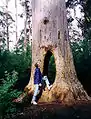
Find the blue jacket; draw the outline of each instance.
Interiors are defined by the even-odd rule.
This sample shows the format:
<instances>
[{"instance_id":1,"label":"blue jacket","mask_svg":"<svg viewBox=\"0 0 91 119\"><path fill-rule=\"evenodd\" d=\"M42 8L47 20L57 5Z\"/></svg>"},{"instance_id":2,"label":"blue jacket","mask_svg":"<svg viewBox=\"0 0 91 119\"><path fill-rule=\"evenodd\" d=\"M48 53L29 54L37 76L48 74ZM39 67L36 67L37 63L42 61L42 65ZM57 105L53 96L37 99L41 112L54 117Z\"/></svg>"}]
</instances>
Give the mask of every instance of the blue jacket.
<instances>
[{"instance_id":1,"label":"blue jacket","mask_svg":"<svg viewBox=\"0 0 91 119\"><path fill-rule=\"evenodd\" d=\"M40 84L42 80L42 76L41 72L39 68L37 68L35 69L34 78L34 84Z\"/></svg>"}]
</instances>

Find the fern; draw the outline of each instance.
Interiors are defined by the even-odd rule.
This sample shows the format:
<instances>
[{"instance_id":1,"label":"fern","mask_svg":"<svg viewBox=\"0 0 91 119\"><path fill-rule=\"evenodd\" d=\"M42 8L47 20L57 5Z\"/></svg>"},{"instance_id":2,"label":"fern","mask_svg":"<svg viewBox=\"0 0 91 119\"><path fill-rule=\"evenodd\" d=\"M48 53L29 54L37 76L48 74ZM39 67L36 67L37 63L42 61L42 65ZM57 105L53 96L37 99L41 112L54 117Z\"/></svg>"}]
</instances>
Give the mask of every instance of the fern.
<instances>
[{"instance_id":1,"label":"fern","mask_svg":"<svg viewBox=\"0 0 91 119\"><path fill-rule=\"evenodd\" d=\"M7 114L15 112L16 110L15 106L12 101L14 101L12 100L16 98L22 93L18 91L13 89L13 87L15 83L18 79L17 74L17 72L13 71L11 75L9 73L5 72L5 77L7 78L3 79L2 80L2 84L0 86L0 110L1 114L0 115L2 115L2 118L4 115L4 118L6 114L7 116Z\"/></svg>"}]
</instances>

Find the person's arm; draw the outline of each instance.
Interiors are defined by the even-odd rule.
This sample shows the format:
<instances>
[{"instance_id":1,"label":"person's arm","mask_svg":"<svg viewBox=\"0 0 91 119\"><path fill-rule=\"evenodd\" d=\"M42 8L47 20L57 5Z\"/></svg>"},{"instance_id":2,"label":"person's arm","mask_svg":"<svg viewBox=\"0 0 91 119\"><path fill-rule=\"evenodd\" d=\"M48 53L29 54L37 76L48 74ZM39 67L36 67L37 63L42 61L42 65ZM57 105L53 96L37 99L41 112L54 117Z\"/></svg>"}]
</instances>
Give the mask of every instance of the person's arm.
<instances>
[{"instance_id":1,"label":"person's arm","mask_svg":"<svg viewBox=\"0 0 91 119\"><path fill-rule=\"evenodd\" d=\"M40 79L42 83L42 74L40 70Z\"/></svg>"},{"instance_id":2,"label":"person's arm","mask_svg":"<svg viewBox=\"0 0 91 119\"><path fill-rule=\"evenodd\" d=\"M40 74L39 69L36 69L36 79L38 82L40 78Z\"/></svg>"},{"instance_id":3,"label":"person's arm","mask_svg":"<svg viewBox=\"0 0 91 119\"><path fill-rule=\"evenodd\" d=\"M39 86L42 86L42 74L39 68L39 77L40 81Z\"/></svg>"}]
</instances>

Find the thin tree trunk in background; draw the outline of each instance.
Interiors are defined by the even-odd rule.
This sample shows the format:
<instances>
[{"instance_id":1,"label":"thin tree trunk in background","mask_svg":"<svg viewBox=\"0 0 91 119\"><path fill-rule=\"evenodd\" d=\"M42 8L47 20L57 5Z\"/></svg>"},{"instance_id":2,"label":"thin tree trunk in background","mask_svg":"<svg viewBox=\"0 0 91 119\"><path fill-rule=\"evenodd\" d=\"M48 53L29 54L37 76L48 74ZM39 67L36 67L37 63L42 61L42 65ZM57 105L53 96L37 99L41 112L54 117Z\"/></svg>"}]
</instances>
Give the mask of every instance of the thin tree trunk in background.
<instances>
[{"instance_id":1,"label":"thin tree trunk in background","mask_svg":"<svg viewBox=\"0 0 91 119\"><path fill-rule=\"evenodd\" d=\"M30 39L31 31L30 22L31 24L31 18L30 20L31 16L31 1L29 0L25 0L25 27L24 31L25 29L25 34L24 45L24 49L26 49L26 47L30 40L31 43Z\"/></svg>"},{"instance_id":2,"label":"thin tree trunk in background","mask_svg":"<svg viewBox=\"0 0 91 119\"><path fill-rule=\"evenodd\" d=\"M17 16L17 0L15 0L15 7L16 11L15 15L16 19L16 44L18 42L18 38L17 25L17 19L18 21Z\"/></svg>"},{"instance_id":3,"label":"thin tree trunk in background","mask_svg":"<svg viewBox=\"0 0 91 119\"><path fill-rule=\"evenodd\" d=\"M7 38L7 50L9 50L9 31L8 18L8 0L6 0L6 26Z\"/></svg>"},{"instance_id":4,"label":"thin tree trunk in background","mask_svg":"<svg viewBox=\"0 0 91 119\"><path fill-rule=\"evenodd\" d=\"M24 49L26 50L27 38L27 31L26 33L27 29L27 17L26 4L26 0L25 1L25 25L24 32L25 36L24 41Z\"/></svg>"}]
</instances>

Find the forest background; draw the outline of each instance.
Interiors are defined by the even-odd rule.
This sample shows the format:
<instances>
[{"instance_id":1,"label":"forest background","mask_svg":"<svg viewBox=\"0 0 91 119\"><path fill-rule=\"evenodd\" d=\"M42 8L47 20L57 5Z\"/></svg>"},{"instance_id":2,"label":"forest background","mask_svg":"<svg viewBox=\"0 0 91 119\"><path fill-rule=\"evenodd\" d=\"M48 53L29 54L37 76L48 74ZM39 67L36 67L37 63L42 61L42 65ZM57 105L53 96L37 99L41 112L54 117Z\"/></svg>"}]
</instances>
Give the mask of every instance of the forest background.
<instances>
[{"instance_id":1,"label":"forest background","mask_svg":"<svg viewBox=\"0 0 91 119\"><path fill-rule=\"evenodd\" d=\"M21 0L17 2L17 0L14 1L15 11L15 18L8 9L9 9L9 5L11 0L5 0L4 5L0 6L0 118L5 118L10 116L10 114L14 114L17 110L16 106L12 101L20 95L24 89L25 86L27 85L30 78L31 67L32 55L32 48L31 50L32 44L32 19L31 21L32 16L32 12L31 1L29 0ZM77 74L79 80L83 85L84 88L87 92L90 97L91 95L91 85L90 87L91 81L91 1L89 0L68 0L67 2L66 0L67 13L69 36L70 45L72 50L74 61L74 63ZM55 66L54 57L50 57L49 68L49 77L52 79L54 76L50 74L54 74L55 70ZM18 27L20 27L18 24L18 17L24 21L23 24L23 28L19 31L18 32ZM19 12L18 14L19 5L23 9L20 14ZM13 37L14 35L14 39L12 39ZM11 29L15 28L14 29L14 30Z\"/></svg>"}]
</instances>

